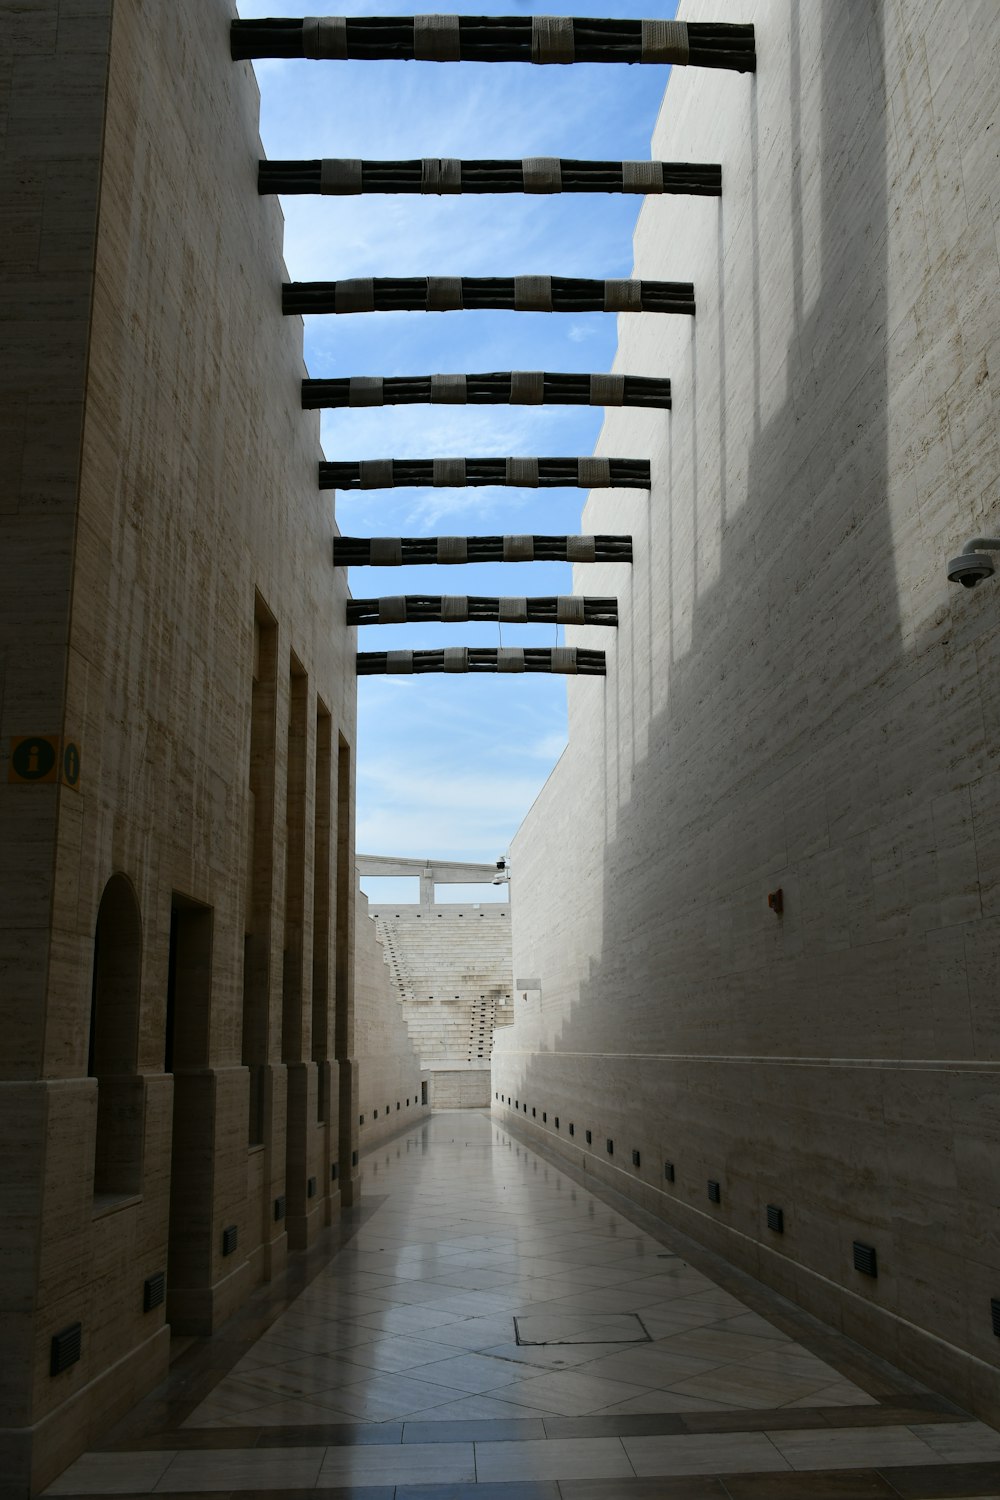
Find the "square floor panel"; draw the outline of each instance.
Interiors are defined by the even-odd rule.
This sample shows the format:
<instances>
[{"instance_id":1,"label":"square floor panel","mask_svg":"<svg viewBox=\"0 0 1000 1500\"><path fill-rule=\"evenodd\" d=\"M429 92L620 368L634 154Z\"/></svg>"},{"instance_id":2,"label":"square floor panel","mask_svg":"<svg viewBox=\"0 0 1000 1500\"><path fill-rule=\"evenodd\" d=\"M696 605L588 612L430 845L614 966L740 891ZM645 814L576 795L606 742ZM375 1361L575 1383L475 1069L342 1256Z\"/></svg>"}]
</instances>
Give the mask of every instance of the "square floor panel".
<instances>
[{"instance_id":1,"label":"square floor panel","mask_svg":"<svg viewBox=\"0 0 1000 1500\"><path fill-rule=\"evenodd\" d=\"M582 1344L618 1344L651 1342L651 1336L638 1315L634 1313L590 1313L579 1311L563 1311L519 1316L513 1318L517 1345Z\"/></svg>"}]
</instances>

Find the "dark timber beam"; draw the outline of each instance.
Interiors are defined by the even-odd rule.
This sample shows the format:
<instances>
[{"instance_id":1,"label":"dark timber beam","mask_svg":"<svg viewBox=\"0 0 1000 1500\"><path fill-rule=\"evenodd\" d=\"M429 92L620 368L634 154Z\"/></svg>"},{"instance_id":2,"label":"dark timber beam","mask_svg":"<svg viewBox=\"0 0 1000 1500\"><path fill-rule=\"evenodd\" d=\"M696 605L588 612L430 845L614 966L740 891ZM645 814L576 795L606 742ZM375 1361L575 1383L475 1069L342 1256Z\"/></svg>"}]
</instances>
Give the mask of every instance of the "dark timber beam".
<instances>
[{"instance_id":1,"label":"dark timber beam","mask_svg":"<svg viewBox=\"0 0 1000 1500\"><path fill-rule=\"evenodd\" d=\"M340 314L408 310L431 311L498 309L524 311L577 313L581 312L695 314L694 284L634 279L608 280L530 275L506 277L462 277L364 278L282 284L282 310L284 314Z\"/></svg>"},{"instance_id":2,"label":"dark timber beam","mask_svg":"<svg viewBox=\"0 0 1000 1500\"><path fill-rule=\"evenodd\" d=\"M359 17L326 16L291 19L234 20L231 26L231 53L234 60L268 57L339 60L386 59L439 61L524 62L541 65L583 62L614 64L663 64L754 71L756 62L753 24L552 16L507 17L451 15Z\"/></svg>"},{"instance_id":3,"label":"dark timber beam","mask_svg":"<svg viewBox=\"0 0 1000 1500\"><path fill-rule=\"evenodd\" d=\"M626 406L669 409L671 405L671 384L668 378L632 376L616 374L585 374L531 371L389 377L344 377L302 380L302 409L387 406L401 404L481 404Z\"/></svg>"},{"instance_id":4,"label":"dark timber beam","mask_svg":"<svg viewBox=\"0 0 1000 1500\"><path fill-rule=\"evenodd\" d=\"M618 626L617 598L584 596L495 597L406 595L348 600L346 607L346 623L351 626L405 623L419 621L498 621L502 623L543 623Z\"/></svg>"},{"instance_id":5,"label":"dark timber beam","mask_svg":"<svg viewBox=\"0 0 1000 1500\"><path fill-rule=\"evenodd\" d=\"M649 460L587 457L536 457L514 458L470 457L462 458L352 460L319 462L319 489L368 490L404 487L467 487L490 486L537 488L563 487L584 488L651 488Z\"/></svg>"},{"instance_id":6,"label":"dark timber beam","mask_svg":"<svg viewBox=\"0 0 1000 1500\"><path fill-rule=\"evenodd\" d=\"M406 564L450 564L490 562L565 561L576 563L603 562L632 563L632 537L619 535L569 536L537 535L472 537L452 536L407 538L375 537L364 538L336 537L333 544L334 566L396 566Z\"/></svg>"},{"instance_id":7,"label":"dark timber beam","mask_svg":"<svg viewBox=\"0 0 1000 1500\"><path fill-rule=\"evenodd\" d=\"M574 647L481 649L466 647L449 647L436 650L364 652L357 653L357 675L415 674L449 672L468 673L547 673L606 676L605 652Z\"/></svg>"},{"instance_id":8,"label":"dark timber beam","mask_svg":"<svg viewBox=\"0 0 1000 1500\"><path fill-rule=\"evenodd\" d=\"M260 194L317 194L336 196L364 194L389 194L610 193L721 196L721 166L641 160L629 161L578 160L540 157L506 160L413 159L407 160L324 159L259 161L258 190Z\"/></svg>"}]
</instances>

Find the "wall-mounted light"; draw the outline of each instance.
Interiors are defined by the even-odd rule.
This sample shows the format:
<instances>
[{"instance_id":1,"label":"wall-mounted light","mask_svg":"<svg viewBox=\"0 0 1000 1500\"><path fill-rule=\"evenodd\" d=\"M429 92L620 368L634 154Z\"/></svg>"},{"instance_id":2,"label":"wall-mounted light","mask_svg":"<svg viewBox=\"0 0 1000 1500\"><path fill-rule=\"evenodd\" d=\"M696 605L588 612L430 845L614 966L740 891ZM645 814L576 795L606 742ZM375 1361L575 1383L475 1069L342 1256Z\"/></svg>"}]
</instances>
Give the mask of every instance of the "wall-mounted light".
<instances>
[{"instance_id":1,"label":"wall-mounted light","mask_svg":"<svg viewBox=\"0 0 1000 1500\"><path fill-rule=\"evenodd\" d=\"M974 537L965 543L962 554L950 560L948 564L948 581L962 584L965 588L973 588L979 583L994 574L995 567L991 559L982 554L988 551L1000 551L1000 538Z\"/></svg>"}]
</instances>

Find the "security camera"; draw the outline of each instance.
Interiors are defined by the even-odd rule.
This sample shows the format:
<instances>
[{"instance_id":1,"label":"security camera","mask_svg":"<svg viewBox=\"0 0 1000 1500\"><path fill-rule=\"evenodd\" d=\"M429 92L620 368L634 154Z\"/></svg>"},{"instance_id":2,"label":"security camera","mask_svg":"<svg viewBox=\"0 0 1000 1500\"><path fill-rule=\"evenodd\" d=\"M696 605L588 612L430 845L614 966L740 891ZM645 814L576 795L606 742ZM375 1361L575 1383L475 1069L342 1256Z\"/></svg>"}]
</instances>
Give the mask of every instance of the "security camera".
<instances>
[{"instance_id":1,"label":"security camera","mask_svg":"<svg viewBox=\"0 0 1000 1500\"><path fill-rule=\"evenodd\" d=\"M983 553L968 552L948 561L948 579L970 589L994 574L995 568L991 559Z\"/></svg>"},{"instance_id":2,"label":"security camera","mask_svg":"<svg viewBox=\"0 0 1000 1500\"><path fill-rule=\"evenodd\" d=\"M973 588L981 581L992 576L995 571L994 563L985 553L1000 550L1000 538L990 537L973 537L965 543L962 554L948 562L948 581L959 583L966 588Z\"/></svg>"}]
</instances>

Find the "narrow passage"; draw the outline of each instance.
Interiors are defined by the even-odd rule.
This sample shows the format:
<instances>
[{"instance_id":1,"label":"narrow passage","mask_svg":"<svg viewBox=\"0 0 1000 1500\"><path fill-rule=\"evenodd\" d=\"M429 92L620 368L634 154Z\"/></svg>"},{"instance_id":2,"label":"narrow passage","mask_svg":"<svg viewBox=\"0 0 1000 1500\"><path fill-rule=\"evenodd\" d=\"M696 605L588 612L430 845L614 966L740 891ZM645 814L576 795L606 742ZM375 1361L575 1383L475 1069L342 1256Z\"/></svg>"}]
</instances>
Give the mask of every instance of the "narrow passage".
<instances>
[{"instance_id":1,"label":"narrow passage","mask_svg":"<svg viewBox=\"0 0 1000 1500\"><path fill-rule=\"evenodd\" d=\"M767 1291L640 1215L624 1216L478 1111L442 1112L381 1145L366 1160L362 1207L348 1212L343 1248L315 1247L212 1339L194 1342L175 1363L168 1381L45 1493L55 1496L221 1494L255 1500L311 1491L327 1500L734 1500L942 1500L946 1496L1000 1497L1000 1435Z\"/></svg>"}]
</instances>

